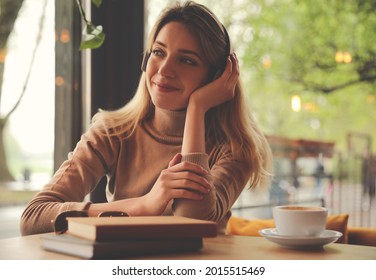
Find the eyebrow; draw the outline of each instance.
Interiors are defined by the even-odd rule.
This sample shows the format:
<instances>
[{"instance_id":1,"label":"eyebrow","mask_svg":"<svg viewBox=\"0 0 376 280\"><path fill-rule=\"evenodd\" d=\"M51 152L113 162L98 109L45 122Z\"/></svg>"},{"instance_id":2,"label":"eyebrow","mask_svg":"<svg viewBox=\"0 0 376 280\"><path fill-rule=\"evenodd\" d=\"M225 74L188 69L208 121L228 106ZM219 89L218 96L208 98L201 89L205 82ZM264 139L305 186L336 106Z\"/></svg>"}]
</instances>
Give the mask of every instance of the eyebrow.
<instances>
[{"instance_id":1,"label":"eyebrow","mask_svg":"<svg viewBox=\"0 0 376 280\"><path fill-rule=\"evenodd\" d=\"M190 54L195 56L202 61L203 61L202 57L196 52L191 50L185 49L179 49L178 51L185 54ZM164 43L160 41L157 40L153 43L156 44L163 46L161 47L167 48L167 45Z\"/></svg>"}]
</instances>

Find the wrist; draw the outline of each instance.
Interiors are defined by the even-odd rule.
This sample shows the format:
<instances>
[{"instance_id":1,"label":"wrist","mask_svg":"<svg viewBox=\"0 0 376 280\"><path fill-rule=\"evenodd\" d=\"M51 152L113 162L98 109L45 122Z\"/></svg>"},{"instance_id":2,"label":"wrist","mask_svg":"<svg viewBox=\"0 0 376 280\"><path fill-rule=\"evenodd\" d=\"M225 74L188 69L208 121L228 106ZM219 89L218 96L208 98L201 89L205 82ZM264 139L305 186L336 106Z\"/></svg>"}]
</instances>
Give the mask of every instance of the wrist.
<instances>
[{"instance_id":1,"label":"wrist","mask_svg":"<svg viewBox=\"0 0 376 280\"><path fill-rule=\"evenodd\" d=\"M207 110L202 104L200 104L193 102L189 102L187 109L187 115L192 115L198 117L205 117Z\"/></svg>"}]
</instances>

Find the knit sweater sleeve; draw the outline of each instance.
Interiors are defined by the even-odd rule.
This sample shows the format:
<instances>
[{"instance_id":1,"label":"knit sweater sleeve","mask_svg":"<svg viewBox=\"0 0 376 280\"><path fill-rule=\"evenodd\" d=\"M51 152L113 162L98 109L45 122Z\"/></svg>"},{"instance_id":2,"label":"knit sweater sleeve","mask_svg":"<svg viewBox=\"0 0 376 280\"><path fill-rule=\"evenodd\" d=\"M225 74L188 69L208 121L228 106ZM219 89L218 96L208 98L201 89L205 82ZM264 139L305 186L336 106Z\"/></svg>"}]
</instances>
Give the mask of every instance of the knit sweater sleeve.
<instances>
[{"instance_id":1,"label":"knit sweater sleeve","mask_svg":"<svg viewBox=\"0 0 376 280\"><path fill-rule=\"evenodd\" d=\"M205 170L210 171L210 168L208 162L208 155L203 153L190 153L182 156L182 162L186 161L194 163L199 165L205 169Z\"/></svg>"},{"instance_id":2,"label":"knit sweater sleeve","mask_svg":"<svg viewBox=\"0 0 376 280\"><path fill-rule=\"evenodd\" d=\"M21 234L26 235L53 231L53 221L60 213L70 210L85 210L89 207L90 203L84 201L85 197L94 189L100 180L109 170L117 157L116 153L118 142L113 140L100 129L92 127L87 133L83 134L74 151L68 155L68 159L63 163L48 183L43 188L27 205L21 217L20 226Z\"/></svg>"},{"instance_id":3,"label":"knit sweater sleeve","mask_svg":"<svg viewBox=\"0 0 376 280\"><path fill-rule=\"evenodd\" d=\"M173 206L174 215L214 221L219 222L219 231L223 231L228 219L231 214L231 208L248 182L250 174L250 165L246 162L233 159L228 151L222 147L221 151L209 156L201 153L183 155L182 161L188 161L196 163L207 169L210 173L207 178L213 187L207 196L206 194L203 199L199 201L184 199L175 199Z\"/></svg>"}]
</instances>

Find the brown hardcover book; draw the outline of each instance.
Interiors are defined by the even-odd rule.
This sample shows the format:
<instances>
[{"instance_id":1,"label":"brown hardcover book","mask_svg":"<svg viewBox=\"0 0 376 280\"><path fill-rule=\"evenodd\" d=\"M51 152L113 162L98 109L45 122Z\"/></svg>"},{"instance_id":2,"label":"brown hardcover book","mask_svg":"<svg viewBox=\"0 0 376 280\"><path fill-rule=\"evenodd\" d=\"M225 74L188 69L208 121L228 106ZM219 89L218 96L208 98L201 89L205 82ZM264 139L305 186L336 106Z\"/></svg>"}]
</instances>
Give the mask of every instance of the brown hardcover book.
<instances>
[{"instance_id":1,"label":"brown hardcover book","mask_svg":"<svg viewBox=\"0 0 376 280\"><path fill-rule=\"evenodd\" d=\"M68 233L85 239L99 241L109 241L133 239L159 239L174 238L215 237L217 234L217 226L216 222L173 216L141 216L137 217L68 217Z\"/></svg>"},{"instance_id":2,"label":"brown hardcover book","mask_svg":"<svg viewBox=\"0 0 376 280\"><path fill-rule=\"evenodd\" d=\"M160 239L131 239L124 241L100 242L81 238L66 233L64 234L53 234L42 236L42 247L44 250L56 252L87 259L109 259L131 257L145 255L162 254L179 252L196 251L201 249L203 245L202 238L182 238Z\"/></svg>"}]
</instances>

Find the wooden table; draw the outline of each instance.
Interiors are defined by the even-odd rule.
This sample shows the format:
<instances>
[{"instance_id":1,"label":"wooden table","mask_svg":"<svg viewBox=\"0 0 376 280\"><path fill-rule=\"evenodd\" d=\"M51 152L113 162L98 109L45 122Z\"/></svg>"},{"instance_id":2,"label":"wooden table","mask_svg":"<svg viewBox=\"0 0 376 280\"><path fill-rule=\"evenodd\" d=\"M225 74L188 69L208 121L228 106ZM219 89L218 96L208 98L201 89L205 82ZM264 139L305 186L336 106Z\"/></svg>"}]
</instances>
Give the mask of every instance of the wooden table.
<instances>
[{"instance_id":1,"label":"wooden table","mask_svg":"<svg viewBox=\"0 0 376 280\"><path fill-rule=\"evenodd\" d=\"M325 246L319 249L309 250L288 249L273 243L261 237L231 236L220 236L213 238L205 238L203 248L197 252L189 252L138 257L138 259L181 260L282 260L376 260L376 247L341 244L333 243ZM41 247L40 235L34 235L30 236L5 239L0 240L0 259L5 260L36 260L59 260L78 259L67 255L45 251Z\"/></svg>"}]
</instances>

